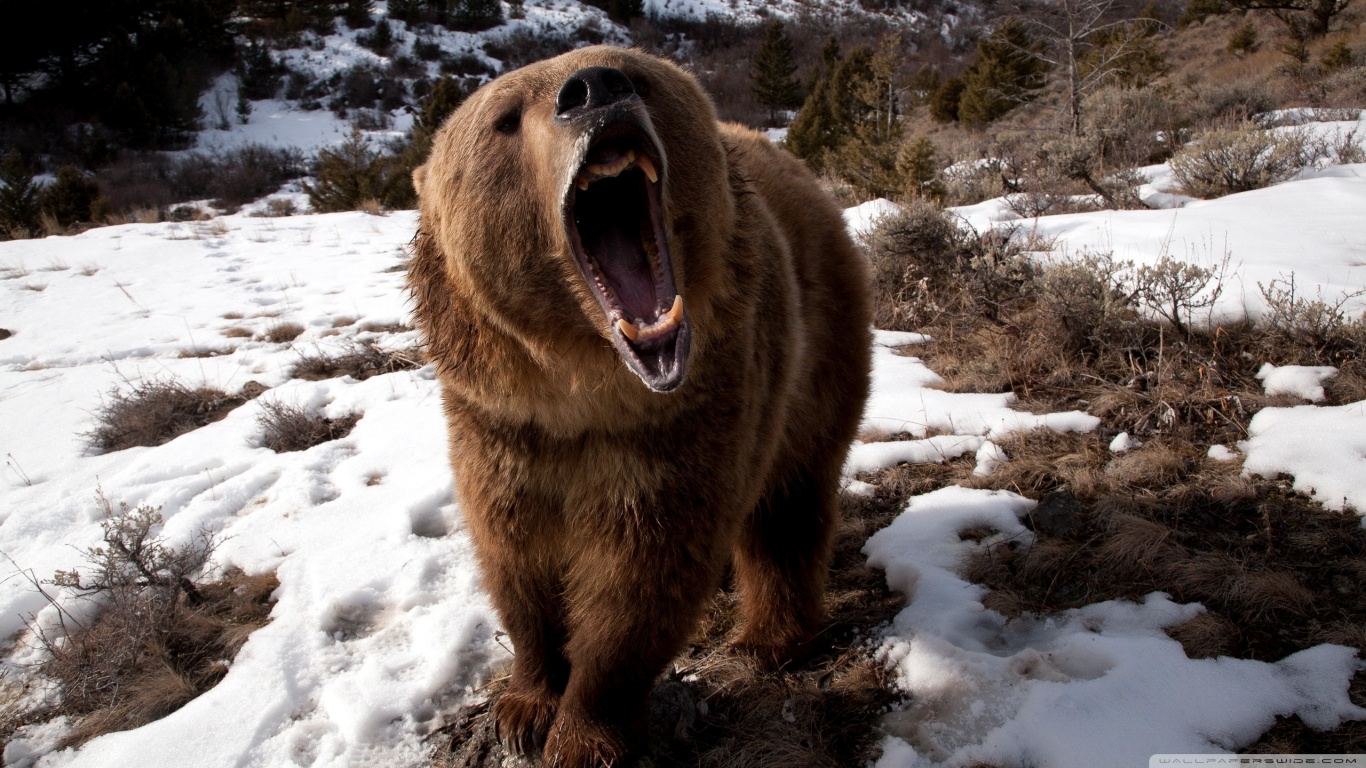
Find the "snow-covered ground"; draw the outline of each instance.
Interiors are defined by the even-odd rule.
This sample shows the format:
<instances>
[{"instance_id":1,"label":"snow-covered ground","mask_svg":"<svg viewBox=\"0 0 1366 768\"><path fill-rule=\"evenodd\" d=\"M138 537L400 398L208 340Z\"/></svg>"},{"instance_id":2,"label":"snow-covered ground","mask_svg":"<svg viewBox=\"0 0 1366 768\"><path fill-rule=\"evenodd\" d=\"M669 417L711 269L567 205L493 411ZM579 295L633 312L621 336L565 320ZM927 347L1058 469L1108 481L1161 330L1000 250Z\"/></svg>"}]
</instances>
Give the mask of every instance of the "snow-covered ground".
<instances>
[{"instance_id":1,"label":"snow-covered ground","mask_svg":"<svg viewBox=\"0 0 1366 768\"><path fill-rule=\"evenodd\" d=\"M251 637L221 684L160 722L94 740L78 751L51 752L68 723L29 727L5 749L7 766L184 766L188 754L201 766L402 766L423 764L425 736L507 661L451 489L440 401L430 368L356 380L296 381L289 374L299 355L367 338L399 346L412 334L376 331L408 317L399 265L416 220L405 211L381 217L352 213L268 219L236 214L201 223L111 226L76 236L0 244L0 351L0 551L40 578L82 564L81 549L100 542L98 490L112 502L160 507L171 543L188 541L203 528L220 536L215 565L279 575L271 623ZM1018 519L1034 502L1010 493L952 487L914 498L900 518L868 541L866 554L909 599L880 645L911 705L887 718L882 768L946 765L1138 766L1155 753L1232 751L1253 741L1280 715L1296 714L1317 728L1366 715L1346 699L1348 681L1359 665L1349 648L1320 645L1273 664L1228 658L1191 660L1161 631L1202 611L1155 593L1138 604L1111 601L1056 616L1007 620L982 606L983 591L954 570L977 547L1030 535ZM1079 215L1039 220L1061 243L1083 231L1107 231L1116 250L1173 239L1170 217L1206 212L1189 237L1227 238L1241 268L1294 269L1300 283L1330 292L1362 285L1366 168L1348 165L1336 173L1171 211ZM1009 395L945 393L940 378L913 354L923 336L877 333L873 393L847 472L975 454L980 473L1009 460L994 439L1023 429L1091 430L1098 420L1083 413L1035 414L1014 410ZM1248 472L1289 472L1327 505L1366 510L1366 404L1263 410L1240 445ZM272 389L219 421L159 446L91 456L81 439L111 388L158 377L236 391L252 380ZM274 400L332 415L361 414L351 435L302 452L278 454L260 446L257 415ZM0 638L15 638L28 614L49 625L53 610L8 564L0 572ZM1308 393L1327 374L1272 369L1264 382ZM306 328L291 344L243 339L285 321ZM987 523L1000 533L980 542L960 541L957 531ZM21 639L4 664L21 665L36 653ZM1254 226L1278 235L1241 239ZM211 348L217 357L182 357ZM851 477L849 493L869 490ZM915 439L882 442L903 432Z\"/></svg>"}]
</instances>

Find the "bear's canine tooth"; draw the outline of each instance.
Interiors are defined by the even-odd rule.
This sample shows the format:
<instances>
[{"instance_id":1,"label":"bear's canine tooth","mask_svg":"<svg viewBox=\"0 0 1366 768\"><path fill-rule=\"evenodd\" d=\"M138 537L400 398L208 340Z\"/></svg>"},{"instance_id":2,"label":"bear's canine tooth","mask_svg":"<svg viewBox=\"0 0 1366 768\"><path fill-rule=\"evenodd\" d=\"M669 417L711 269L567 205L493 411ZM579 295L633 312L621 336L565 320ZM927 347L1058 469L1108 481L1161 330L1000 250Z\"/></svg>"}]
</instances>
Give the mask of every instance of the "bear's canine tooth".
<instances>
[{"instance_id":1,"label":"bear's canine tooth","mask_svg":"<svg viewBox=\"0 0 1366 768\"><path fill-rule=\"evenodd\" d=\"M640 332L638 327L623 318L619 318L616 323L616 327L620 330L623 335L633 342L639 338Z\"/></svg>"},{"instance_id":2,"label":"bear's canine tooth","mask_svg":"<svg viewBox=\"0 0 1366 768\"><path fill-rule=\"evenodd\" d=\"M673 304L665 315L670 318L674 324L680 323L682 318L683 302L681 295L676 295Z\"/></svg>"},{"instance_id":3,"label":"bear's canine tooth","mask_svg":"<svg viewBox=\"0 0 1366 768\"><path fill-rule=\"evenodd\" d=\"M653 183L658 183L658 173L653 163L647 155L642 154L635 158L636 165L643 171L650 182Z\"/></svg>"}]
</instances>

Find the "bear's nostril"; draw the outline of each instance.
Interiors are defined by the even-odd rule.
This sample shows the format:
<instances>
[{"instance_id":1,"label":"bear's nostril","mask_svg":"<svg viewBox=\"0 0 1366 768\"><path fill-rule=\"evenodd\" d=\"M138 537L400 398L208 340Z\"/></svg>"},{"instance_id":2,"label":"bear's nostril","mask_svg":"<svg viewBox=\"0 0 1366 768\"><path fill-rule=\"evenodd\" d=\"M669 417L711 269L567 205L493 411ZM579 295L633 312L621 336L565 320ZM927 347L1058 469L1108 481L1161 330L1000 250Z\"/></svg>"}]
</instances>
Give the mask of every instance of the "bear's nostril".
<instances>
[{"instance_id":1,"label":"bear's nostril","mask_svg":"<svg viewBox=\"0 0 1366 768\"><path fill-rule=\"evenodd\" d=\"M596 66L582 69L575 72L564 82L557 95L556 106L556 113L562 115L574 109L583 107L592 108L609 105L635 95L635 89L629 77L619 70L608 67Z\"/></svg>"}]
</instances>

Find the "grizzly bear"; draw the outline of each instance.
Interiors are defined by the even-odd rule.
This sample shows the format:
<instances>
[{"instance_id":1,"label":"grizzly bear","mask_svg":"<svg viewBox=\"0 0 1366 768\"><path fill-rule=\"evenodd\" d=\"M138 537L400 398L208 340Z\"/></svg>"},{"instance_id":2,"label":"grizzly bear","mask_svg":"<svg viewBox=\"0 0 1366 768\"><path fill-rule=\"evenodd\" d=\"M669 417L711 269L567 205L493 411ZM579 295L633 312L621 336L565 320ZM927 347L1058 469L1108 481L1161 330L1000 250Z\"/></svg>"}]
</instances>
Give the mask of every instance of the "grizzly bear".
<instances>
[{"instance_id":1,"label":"grizzly bear","mask_svg":"<svg viewBox=\"0 0 1366 768\"><path fill-rule=\"evenodd\" d=\"M867 268L847 234L840 212L802 164L750 129L717 123L711 102L693 77L669 62L632 50L592 46L503 75L472 94L438 132L429 161L413 175L420 197L420 219L408 275L417 322L442 390L458 502L477 551L484 583L515 649L508 686L492 708L498 737L509 750L524 754L540 746L546 763L567 768L619 765L640 750L652 682L685 644L730 564L740 595L743 621L733 644L766 665L799 657L819 625L843 462L861 417L869 383L870 317Z\"/></svg>"}]
</instances>

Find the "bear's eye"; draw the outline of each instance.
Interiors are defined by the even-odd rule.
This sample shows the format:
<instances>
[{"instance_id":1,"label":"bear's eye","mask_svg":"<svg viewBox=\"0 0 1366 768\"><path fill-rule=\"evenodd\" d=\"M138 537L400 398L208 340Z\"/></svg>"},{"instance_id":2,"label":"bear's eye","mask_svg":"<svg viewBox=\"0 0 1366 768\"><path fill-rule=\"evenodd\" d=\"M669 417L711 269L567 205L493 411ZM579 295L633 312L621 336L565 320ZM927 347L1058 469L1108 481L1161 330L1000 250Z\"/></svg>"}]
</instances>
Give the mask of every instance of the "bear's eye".
<instances>
[{"instance_id":1,"label":"bear's eye","mask_svg":"<svg viewBox=\"0 0 1366 768\"><path fill-rule=\"evenodd\" d=\"M632 75L630 78L636 94L643 99L649 96L650 92L650 84L648 79L640 75Z\"/></svg>"},{"instance_id":2,"label":"bear's eye","mask_svg":"<svg viewBox=\"0 0 1366 768\"><path fill-rule=\"evenodd\" d=\"M499 117L494 126L495 130L505 135L510 135L515 133L520 129L521 111L520 107L514 107L505 112Z\"/></svg>"}]
</instances>

